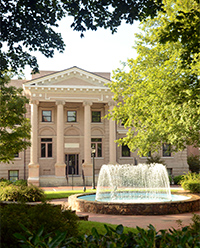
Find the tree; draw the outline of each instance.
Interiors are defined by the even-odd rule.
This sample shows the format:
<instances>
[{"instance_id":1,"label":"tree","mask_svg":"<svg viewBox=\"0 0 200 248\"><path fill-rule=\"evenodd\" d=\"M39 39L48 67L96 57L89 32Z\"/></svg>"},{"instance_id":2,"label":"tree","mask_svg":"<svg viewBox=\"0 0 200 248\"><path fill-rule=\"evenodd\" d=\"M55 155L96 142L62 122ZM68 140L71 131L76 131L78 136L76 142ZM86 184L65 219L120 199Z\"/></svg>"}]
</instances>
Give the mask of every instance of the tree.
<instances>
[{"instance_id":1,"label":"tree","mask_svg":"<svg viewBox=\"0 0 200 248\"><path fill-rule=\"evenodd\" d=\"M0 89L0 148L0 162L9 162L13 160L15 155L16 154L31 145L30 144L29 140L30 138L30 121L25 117L26 109L26 105L29 101L22 93L22 88L17 89L16 87L10 86L8 88L6 84L10 81L8 74L7 76L0 80L4 80L3 84Z\"/></svg>"},{"instance_id":2,"label":"tree","mask_svg":"<svg viewBox=\"0 0 200 248\"><path fill-rule=\"evenodd\" d=\"M137 49L138 57L127 61L122 69L117 69L114 74L114 82L110 83L109 85L114 94L114 99L118 102L109 117L123 123L125 127L130 127L127 136L119 140L119 143L127 144L132 151L139 149L139 154L146 154L150 151L153 152L159 150L162 142L171 144L173 151L183 150L187 145L200 145L200 80L199 81L200 70L199 51L192 52L192 61L184 60L185 66L183 66L183 53L185 46L180 39L169 41L164 44L160 43L160 35L166 26L166 21L175 19L177 11L190 11L191 8L199 10L198 4L192 0L188 1L169 1L164 7L165 12L159 12L158 16L153 19L149 19L141 25L142 34L138 34L135 48ZM196 16L197 22L199 21L199 16ZM126 72L128 66L130 72Z\"/></svg>"},{"instance_id":3,"label":"tree","mask_svg":"<svg viewBox=\"0 0 200 248\"><path fill-rule=\"evenodd\" d=\"M194 0L194 2L190 1L188 2L189 8L184 8L186 9L182 10L181 9L174 13L175 15L174 17L170 19L166 19L164 26L160 33L160 37L159 41L162 43L165 43L169 41L175 42L179 40L181 40L180 41L182 45L182 51L181 58L183 62L183 66L185 66L193 62L194 58L193 59L194 54L198 54L200 50L200 8L196 7L199 5L200 1L198 0ZM179 1L179 4L182 4L182 1Z\"/></svg>"},{"instance_id":4,"label":"tree","mask_svg":"<svg viewBox=\"0 0 200 248\"><path fill-rule=\"evenodd\" d=\"M116 31L122 20L126 20L126 22L132 24L134 20L140 20L144 19L148 16L155 16L157 11L162 8L161 0L153 1L155 0L122 0L124 1L112 0L95 1L91 0L87 1L81 0L55 0L51 1L33 0L18 0L14 1L10 0L1 0L1 29L0 46L1 50L0 54L1 64L1 72L10 69L17 71L24 68L25 65L29 65L33 70L34 72L38 72L38 67L37 60L30 52L38 50L47 57L53 57L55 48L60 52L64 52L64 43L60 34L55 32L54 28L58 26L57 22L67 15L74 16L74 21L71 26L73 29L81 32L81 37L86 29L97 30L97 27L110 28L112 32Z\"/></svg>"},{"instance_id":5,"label":"tree","mask_svg":"<svg viewBox=\"0 0 200 248\"><path fill-rule=\"evenodd\" d=\"M134 20L141 20L147 17L156 15L157 10L161 8L161 0L156 1L152 0L125 0L121 1L115 0L104 0L102 1L84 0L1 0L1 10L0 21L1 25L0 48L0 104L0 161L7 162L14 158L14 154L26 148L30 144L28 140L29 138L30 126L29 121L24 117L25 111L25 104L29 100L22 95L22 90L11 87L7 84L9 80L7 75L8 69L15 73L19 73L28 64L36 73L39 70L36 57L32 55L32 52L39 51L47 57L53 57L55 48L60 52L63 52L65 46L60 33L56 33L55 29L58 25L58 21L62 19L64 16L69 15L74 17L74 21L71 26L74 30L81 31L81 37L86 29L97 30L98 27L110 28L112 32L116 31L122 20L132 24Z\"/></svg>"}]
</instances>

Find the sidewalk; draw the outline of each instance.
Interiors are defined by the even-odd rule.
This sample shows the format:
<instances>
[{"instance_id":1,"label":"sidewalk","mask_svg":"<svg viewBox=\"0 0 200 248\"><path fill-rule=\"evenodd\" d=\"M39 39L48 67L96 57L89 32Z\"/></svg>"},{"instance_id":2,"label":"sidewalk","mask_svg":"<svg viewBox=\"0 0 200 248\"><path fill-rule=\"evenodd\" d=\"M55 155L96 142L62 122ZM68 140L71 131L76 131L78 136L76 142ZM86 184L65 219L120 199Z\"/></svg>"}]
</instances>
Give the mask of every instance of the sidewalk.
<instances>
[{"instance_id":1,"label":"sidewalk","mask_svg":"<svg viewBox=\"0 0 200 248\"><path fill-rule=\"evenodd\" d=\"M142 228L147 228L149 224L152 224L156 229L157 230L173 228L177 229L179 226L177 220L181 222L183 227L184 226L188 225L191 223L191 219L193 215L193 213L176 214L172 215L148 215L144 216L138 215L114 215L98 214L81 212L77 212L78 214L83 215L88 215L89 217L89 221L94 221L98 222L114 224L118 225L121 224L124 226L130 227L134 227L138 226ZM61 191L68 190L72 189L71 186L69 187L54 187L42 188L45 190L50 191L48 190ZM66 206L68 205L67 200L68 202L67 198L63 198L65 199L57 199L50 201L55 204L60 204ZM74 190L83 190L83 187L74 187ZM179 189L180 191L184 190L180 187L171 187L174 189ZM196 212L194 213L200 215L200 210ZM88 189L90 188L92 187L88 187Z\"/></svg>"}]
</instances>

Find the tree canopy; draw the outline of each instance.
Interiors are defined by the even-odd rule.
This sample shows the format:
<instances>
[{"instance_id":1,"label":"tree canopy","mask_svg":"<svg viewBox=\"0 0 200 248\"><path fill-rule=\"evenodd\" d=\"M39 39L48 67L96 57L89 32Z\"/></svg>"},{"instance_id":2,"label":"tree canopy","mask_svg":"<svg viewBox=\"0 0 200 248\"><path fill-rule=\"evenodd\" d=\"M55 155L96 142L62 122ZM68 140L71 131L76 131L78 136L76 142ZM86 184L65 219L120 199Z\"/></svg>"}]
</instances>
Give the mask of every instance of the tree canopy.
<instances>
[{"instance_id":1,"label":"tree canopy","mask_svg":"<svg viewBox=\"0 0 200 248\"><path fill-rule=\"evenodd\" d=\"M99 27L110 28L112 32L116 31L122 20L124 20L128 23L132 24L134 20L142 20L149 16L154 17L162 5L160 0L155 1L153 0L124 0L120 1L116 0L105 0L99 1L89 0L44 0L1 0L1 29L0 46L1 72L10 69L16 71L19 69L23 69L25 65L29 65L36 73L38 70L37 58L31 53L38 50L47 57L51 57L54 55L54 51L56 48L59 52L63 52L65 46L60 33L56 33L55 29L58 25L58 21L67 15L75 17L71 26L75 31L80 31L82 36L84 31L88 29L95 30Z\"/></svg>"},{"instance_id":2,"label":"tree canopy","mask_svg":"<svg viewBox=\"0 0 200 248\"><path fill-rule=\"evenodd\" d=\"M17 88L13 86L6 87L6 85L10 79L8 75L4 77L3 81L4 86L1 86L0 91L0 150L0 162L8 162L13 160L15 155L22 150L27 148L30 144L29 140L30 138L30 123L29 119L25 117L26 111L26 105L29 101L24 95L23 97L22 88Z\"/></svg>"},{"instance_id":3,"label":"tree canopy","mask_svg":"<svg viewBox=\"0 0 200 248\"><path fill-rule=\"evenodd\" d=\"M119 143L123 143L128 145L132 151L139 149L139 154L145 154L159 150L162 143L171 144L174 151L182 150L188 145L193 145L200 146L200 65L200 49L194 49L190 51L190 59L186 58L185 61L183 57L187 43L192 44L191 39L185 40L179 31L176 37L167 38L166 42L161 43L160 40L168 25L179 20L177 13L183 13L185 19L181 19L181 23L188 23L187 17L187 13L199 13L199 6L197 2L193 0L183 1L172 1L168 0L164 7L164 12L160 11L157 17L147 20L141 24L141 33L137 35L137 41L135 47L137 49L138 57L127 61L122 69L117 69L114 73L113 81L109 85L114 94L114 100L118 101L110 117L124 124L129 130L126 137L119 140ZM193 19L194 22L191 29L198 23L200 16L196 15ZM198 30L196 29L194 37L198 37ZM187 24L185 28L188 33L189 29Z\"/></svg>"},{"instance_id":4,"label":"tree canopy","mask_svg":"<svg viewBox=\"0 0 200 248\"><path fill-rule=\"evenodd\" d=\"M22 89L18 89L9 85L8 71L10 70L15 73L19 73L28 64L34 72L38 72L39 68L36 57L32 53L39 50L45 57L53 57L55 49L63 53L65 46L61 34L56 32L56 28L58 25L58 21L68 15L74 17L74 21L71 26L75 31L80 31L83 37L83 32L88 29L95 30L99 27L110 28L112 32L116 31L122 20L126 20L126 22L132 24L134 20L141 20L149 16L153 17L162 5L160 0L155 1L153 0L124 0L120 1L116 0L103 0L101 1L87 0L1 0L1 10L0 21L1 25L0 48L0 134L0 161L4 162L8 162L13 159L15 154L26 148L30 144L29 140L30 126L29 120L24 116L26 112L25 104L28 103L28 99L22 95Z\"/></svg>"}]
</instances>

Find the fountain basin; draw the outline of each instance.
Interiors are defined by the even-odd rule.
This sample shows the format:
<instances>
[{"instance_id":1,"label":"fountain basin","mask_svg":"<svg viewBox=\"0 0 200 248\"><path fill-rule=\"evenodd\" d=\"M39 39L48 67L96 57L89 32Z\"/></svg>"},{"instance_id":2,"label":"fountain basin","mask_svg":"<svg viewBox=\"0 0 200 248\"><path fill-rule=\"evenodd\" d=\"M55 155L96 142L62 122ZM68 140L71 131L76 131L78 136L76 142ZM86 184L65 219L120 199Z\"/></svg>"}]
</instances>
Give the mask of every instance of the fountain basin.
<instances>
[{"instance_id":1,"label":"fountain basin","mask_svg":"<svg viewBox=\"0 0 200 248\"><path fill-rule=\"evenodd\" d=\"M71 195L68 200L69 206L74 210L82 212L94 213L101 214L124 215L159 215L176 214L199 211L200 209L200 196L193 194L173 194L174 199L173 201L155 202L144 202L140 203L136 202L134 203L116 202L94 201L87 198L93 196L95 200L95 194L86 194L81 194ZM185 196L186 198L182 200L176 200L181 196Z\"/></svg>"}]
</instances>

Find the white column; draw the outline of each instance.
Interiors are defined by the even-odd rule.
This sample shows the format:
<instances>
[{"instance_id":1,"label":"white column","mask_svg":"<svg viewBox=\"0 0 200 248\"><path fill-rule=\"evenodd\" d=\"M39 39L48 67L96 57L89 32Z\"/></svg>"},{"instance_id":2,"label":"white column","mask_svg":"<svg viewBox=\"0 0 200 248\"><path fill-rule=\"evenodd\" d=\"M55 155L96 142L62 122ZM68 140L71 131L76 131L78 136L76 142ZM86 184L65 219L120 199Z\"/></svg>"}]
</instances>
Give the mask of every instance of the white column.
<instances>
[{"instance_id":1,"label":"white column","mask_svg":"<svg viewBox=\"0 0 200 248\"><path fill-rule=\"evenodd\" d=\"M114 164L115 166L116 162L116 142L115 144L116 136L116 125L115 121L111 118L110 120L109 118L109 151L110 149L109 154L109 160L110 158L109 164ZM115 102L110 102L108 103L109 107L109 111L111 112L112 111L114 106L115 106Z\"/></svg>"},{"instance_id":2,"label":"white column","mask_svg":"<svg viewBox=\"0 0 200 248\"><path fill-rule=\"evenodd\" d=\"M84 165L86 165L91 164L91 107L92 103L90 102L85 102L83 103L84 109Z\"/></svg>"},{"instance_id":3,"label":"white column","mask_svg":"<svg viewBox=\"0 0 200 248\"><path fill-rule=\"evenodd\" d=\"M30 159L30 164L28 165L29 169L29 173L28 182L29 184L33 184L37 186L39 186L39 172L38 153L38 106L39 102L35 100L33 101L31 101L31 140Z\"/></svg>"},{"instance_id":4,"label":"white column","mask_svg":"<svg viewBox=\"0 0 200 248\"><path fill-rule=\"evenodd\" d=\"M65 175L65 168L66 166L64 162L64 106L65 102L63 101L58 101L56 102L57 108L57 151L56 155L57 154L56 158L57 158L55 166L55 175L58 176L64 177Z\"/></svg>"}]
</instances>

